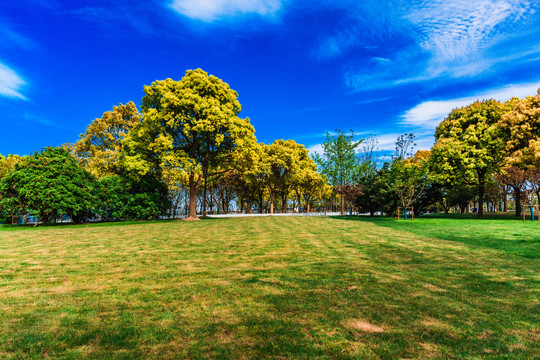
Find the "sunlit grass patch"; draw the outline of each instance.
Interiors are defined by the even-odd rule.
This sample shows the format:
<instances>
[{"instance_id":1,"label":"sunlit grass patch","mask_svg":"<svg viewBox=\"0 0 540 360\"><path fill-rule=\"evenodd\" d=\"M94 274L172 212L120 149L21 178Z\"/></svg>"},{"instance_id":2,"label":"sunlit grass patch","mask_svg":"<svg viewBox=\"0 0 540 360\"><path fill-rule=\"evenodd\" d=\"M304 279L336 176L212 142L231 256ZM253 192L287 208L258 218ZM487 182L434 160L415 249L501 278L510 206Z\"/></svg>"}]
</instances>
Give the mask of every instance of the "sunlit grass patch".
<instances>
[{"instance_id":1,"label":"sunlit grass patch","mask_svg":"<svg viewBox=\"0 0 540 360\"><path fill-rule=\"evenodd\" d=\"M197 222L144 222L121 225L92 225L0 230L0 353L2 358L110 358L114 359L153 358L300 358L342 359L371 358L533 358L539 353L539 259L533 256L539 250L535 235L518 222L492 223L499 232L489 234L489 222L432 219L409 222L358 220L327 218L291 218L276 217L208 220ZM527 247L524 251L514 237L504 236L510 233L526 241ZM478 243L464 235L479 234Z\"/></svg>"}]
</instances>

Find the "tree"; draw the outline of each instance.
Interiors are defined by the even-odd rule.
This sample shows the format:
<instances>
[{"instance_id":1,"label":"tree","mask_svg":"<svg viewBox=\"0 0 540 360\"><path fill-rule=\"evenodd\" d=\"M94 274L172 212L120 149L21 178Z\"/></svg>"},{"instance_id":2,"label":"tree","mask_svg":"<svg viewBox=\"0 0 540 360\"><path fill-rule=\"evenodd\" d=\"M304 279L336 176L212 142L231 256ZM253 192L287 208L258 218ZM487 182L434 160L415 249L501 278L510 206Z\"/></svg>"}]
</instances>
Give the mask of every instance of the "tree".
<instances>
[{"instance_id":1,"label":"tree","mask_svg":"<svg viewBox=\"0 0 540 360\"><path fill-rule=\"evenodd\" d=\"M508 166L503 169L502 173L497 175L497 179L504 184L510 186L515 200L515 214L517 217L521 216L522 208L521 204L525 194L525 188L527 183L528 177L527 171L523 170L516 166Z\"/></svg>"},{"instance_id":2,"label":"tree","mask_svg":"<svg viewBox=\"0 0 540 360\"><path fill-rule=\"evenodd\" d=\"M436 143L432 150L432 161L434 175L440 183L458 183L462 182L475 185L477 189L479 207L477 216L479 219L483 218L483 208L486 182L489 176L499 173L505 162L505 144L501 130L498 124L504 109L500 103L494 100L477 101L470 105L453 110L443 122L437 127L435 135Z\"/></svg>"},{"instance_id":3,"label":"tree","mask_svg":"<svg viewBox=\"0 0 540 360\"><path fill-rule=\"evenodd\" d=\"M73 151L79 158L82 165L90 172L94 175L99 178L112 175L119 175L123 174L125 170L121 160L121 153L123 141L130 129L141 122L141 116L138 111L136 106L133 102L129 102L125 105L121 104L114 106L112 111L105 112L101 118L95 118L87 128L84 134L79 135L80 139L73 145Z\"/></svg>"},{"instance_id":4,"label":"tree","mask_svg":"<svg viewBox=\"0 0 540 360\"><path fill-rule=\"evenodd\" d=\"M142 102L143 122L131 130L126 140L125 153L125 163L129 170L140 175L150 172L161 172L166 168L181 169L187 173L190 193L188 220L196 220L197 193L205 177L212 175L219 166L219 171L226 171L235 154L242 151L247 151L256 141L253 128L248 118L242 119L238 117L241 107L237 99L238 94L219 78L208 74L201 69L189 70L179 82L169 79L156 81L149 86L144 87L145 95Z\"/></svg>"},{"instance_id":5,"label":"tree","mask_svg":"<svg viewBox=\"0 0 540 360\"><path fill-rule=\"evenodd\" d=\"M145 220L156 219L170 208L171 204L168 194L167 185L152 176L146 175L139 179L134 179L124 175L112 175L99 180L98 193L98 204L95 210L96 214L100 215L103 219L108 221L121 220Z\"/></svg>"},{"instance_id":6,"label":"tree","mask_svg":"<svg viewBox=\"0 0 540 360\"><path fill-rule=\"evenodd\" d=\"M524 99L512 99L507 104L509 111L500 118L499 125L505 135L506 143L506 150L509 152L508 161L510 165L515 165L523 169L528 168L536 168L540 167L540 89L538 89L538 94Z\"/></svg>"},{"instance_id":7,"label":"tree","mask_svg":"<svg viewBox=\"0 0 540 360\"><path fill-rule=\"evenodd\" d=\"M263 146L264 153L260 169L262 173L262 178L267 187L270 199L270 213L274 213L274 202L276 195L280 197L282 208L282 212L286 212L287 200L290 193L293 189L295 178L299 174L302 169L315 168L313 160L309 158L307 149L302 145L297 143L293 140L276 140L271 144Z\"/></svg>"},{"instance_id":8,"label":"tree","mask_svg":"<svg viewBox=\"0 0 540 360\"><path fill-rule=\"evenodd\" d=\"M414 141L415 135L412 133L406 133L401 135L400 135L396 141L395 145L395 149L394 158L400 159L404 159L410 157L416 144Z\"/></svg>"},{"instance_id":9,"label":"tree","mask_svg":"<svg viewBox=\"0 0 540 360\"><path fill-rule=\"evenodd\" d=\"M263 174L260 167L264 165L263 157L264 153L262 144L254 143L250 152L242 152L240 156L234 158L235 163L231 172L232 180L232 186L240 201L240 208L242 208L245 201L245 205L246 213L251 213L252 207L257 200L257 195L264 191L266 184L263 183L262 178ZM259 211L262 211L262 204L258 203L260 207Z\"/></svg>"},{"instance_id":10,"label":"tree","mask_svg":"<svg viewBox=\"0 0 540 360\"><path fill-rule=\"evenodd\" d=\"M28 211L37 216L45 224L63 214L68 214L76 221L83 218L95 205L95 179L90 173L80 167L76 159L64 149L48 147L31 156L24 157L15 167L0 183L0 205L13 215Z\"/></svg>"},{"instance_id":11,"label":"tree","mask_svg":"<svg viewBox=\"0 0 540 360\"><path fill-rule=\"evenodd\" d=\"M415 156L407 159L394 158L390 166L389 172L390 178L387 184L390 190L396 194L400 201L401 205L404 209L411 207L414 202L420 197L427 183L428 164L429 152L425 151L418 151Z\"/></svg>"},{"instance_id":12,"label":"tree","mask_svg":"<svg viewBox=\"0 0 540 360\"><path fill-rule=\"evenodd\" d=\"M304 207L304 212L310 212L310 204L313 197L322 190L321 189L327 182L326 178L316 170L316 165L313 160L308 157L306 160L306 165L302 166L293 178L293 186L296 196L299 210Z\"/></svg>"},{"instance_id":13,"label":"tree","mask_svg":"<svg viewBox=\"0 0 540 360\"><path fill-rule=\"evenodd\" d=\"M355 179L358 172L358 163L356 154L356 150L362 141L354 141L354 134L351 129L351 134L347 135L344 131L337 131L337 135L331 135L328 131L326 135L326 141L322 143L323 150L323 154L314 153L314 160L320 168L322 174L326 176L337 193L344 189L344 185L354 185ZM345 215L344 200L343 193L340 197L341 214Z\"/></svg>"},{"instance_id":14,"label":"tree","mask_svg":"<svg viewBox=\"0 0 540 360\"><path fill-rule=\"evenodd\" d=\"M5 157L0 154L0 180L4 178L8 173L14 169L15 165L21 161L21 157L18 155L10 154L6 157Z\"/></svg>"}]
</instances>

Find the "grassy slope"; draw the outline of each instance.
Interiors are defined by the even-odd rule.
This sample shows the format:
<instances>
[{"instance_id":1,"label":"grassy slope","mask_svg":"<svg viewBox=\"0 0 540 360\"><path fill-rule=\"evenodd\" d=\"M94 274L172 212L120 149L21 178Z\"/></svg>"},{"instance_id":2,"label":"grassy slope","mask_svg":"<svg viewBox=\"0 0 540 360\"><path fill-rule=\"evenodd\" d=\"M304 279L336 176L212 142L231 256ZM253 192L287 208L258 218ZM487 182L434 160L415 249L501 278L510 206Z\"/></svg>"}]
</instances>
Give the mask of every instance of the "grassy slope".
<instances>
[{"instance_id":1,"label":"grassy slope","mask_svg":"<svg viewBox=\"0 0 540 360\"><path fill-rule=\"evenodd\" d=\"M538 241L538 228L518 221L478 222L465 220L375 221L322 218L276 218L261 218L208 220L194 223L172 222L53 227L0 232L0 358L93 358L97 359L170 358L380 358L533 358L540 355L540 321Z\"/></svg>"}]
</instances>

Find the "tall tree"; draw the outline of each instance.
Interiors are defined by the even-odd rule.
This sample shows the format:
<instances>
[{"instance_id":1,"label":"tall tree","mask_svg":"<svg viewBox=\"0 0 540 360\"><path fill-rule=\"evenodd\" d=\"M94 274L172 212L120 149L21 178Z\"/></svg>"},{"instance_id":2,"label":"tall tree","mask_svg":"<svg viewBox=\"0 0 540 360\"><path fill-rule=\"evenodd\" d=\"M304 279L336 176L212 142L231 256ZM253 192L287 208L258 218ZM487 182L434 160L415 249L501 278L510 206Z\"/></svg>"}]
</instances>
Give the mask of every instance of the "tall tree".
<instances>
[{"instance_id":1,"label":"tall tree","mask_svg":"<svg viewBox=\"0 0 540 360\"><path fill-rule=\"evenodd\" d=\"M323 150L323 154L314 153L314 160L320 168L322 174L326 176L337 193L343 192L345 185L354 185L355 179L358 172L358 164L356 150L363 140L355 141L352 129L350 136L343 131L336 130L337 134L332 136L328 131L326 137L326 141L322 143ZM340 197L340 201L341 215L345 214L344 194L342 193Z\"/></svg>"},{"instance_id":2,"label":"tall tree","mask_svg":"<svg viewBox=\"0 0 540 360\"><path fill-rule=\"evenodd\" d=\"M500 172L505 162L505 144L501 130L498 123L504 110L503 106L496 100L477 101L470 105L453 110L445 120L437 127L435 135L436 143L432 150L432 165L439 182L461 183L474 184L477 189L479 207L477 216L479 219L483 218L483 208L486 182L489 177Z\"/></svg>"},{"instance_id":3,"label":"tall tree","mask_svg":"<svg viewBox=\"0 0 540 360\"><path fill-rule=\"evenodd\" d=\"M112 111L108 111L103 114L101 118L95 118L87 128L84 134L79 135L80 139L73 145L73 150L87 170L99 178L112 175L121 175L125 170L121 161L121 153L123 140L128 133L133 127L141 122L141 116L138 111L136 106L133 102L129 102L125 105L121 104L114 106Z\"/></svg>"},{"instance_id":4,"label":"tall tree","mask_svg":"<svg viewBox=\"0 0 540 360\"><path fill-rule=\"evenodd\" d=\"M125 159L128 169L139 174L155 171L159 172L167 168L176 168L187 172L190 193L189 210L187 220L196 220L197 193L204 179L217 171L226 171L236 153L249 150L256 141L253 128L248 118L242 119L238 117L241 107L237 99L239 95L219 78L208 74L200 69L186 71L185 77L178 81L170 79L156 81L149 86L144 87L145 95L142 102L143 121L131 131L127 139L125 148L126 154Z\"/></svg>"}]
</instances>

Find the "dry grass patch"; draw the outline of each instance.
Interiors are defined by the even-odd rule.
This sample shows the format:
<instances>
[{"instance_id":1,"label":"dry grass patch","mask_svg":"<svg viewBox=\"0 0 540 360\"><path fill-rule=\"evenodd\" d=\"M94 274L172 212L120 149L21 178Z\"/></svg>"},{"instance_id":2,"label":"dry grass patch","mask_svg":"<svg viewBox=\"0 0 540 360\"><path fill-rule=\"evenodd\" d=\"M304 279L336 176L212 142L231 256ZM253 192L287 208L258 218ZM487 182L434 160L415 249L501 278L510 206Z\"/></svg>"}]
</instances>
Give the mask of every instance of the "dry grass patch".
<instances>
[{"instance_id":1,"label":"dry grass patch","mask_svg":"<svg viewBox=\"0 0 540 360\"><path fill-rule=\"evenodd\" d=\"M365 333L382 333L386 331L383 327L372 324L364 320L351 320L346 323L347 327L351 329L358 330Z\"/></svg>"}]
</instances>

